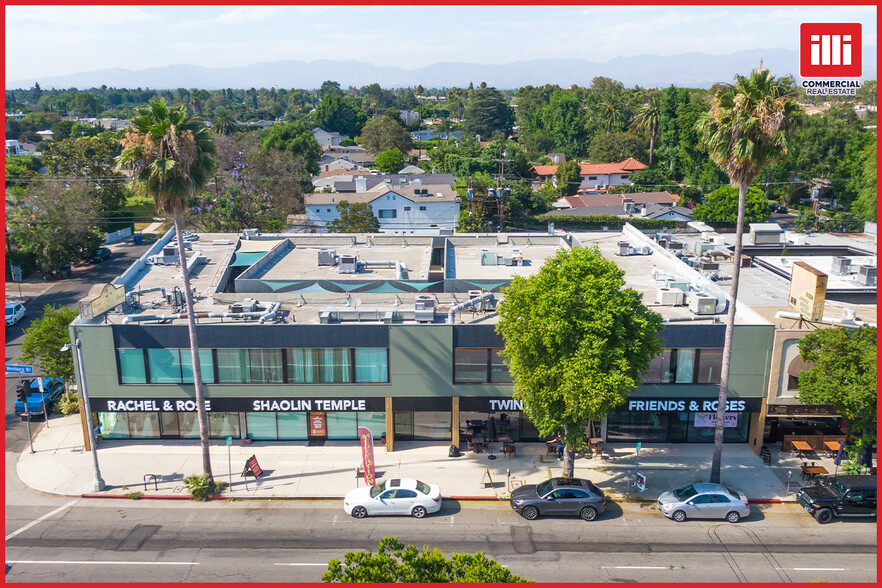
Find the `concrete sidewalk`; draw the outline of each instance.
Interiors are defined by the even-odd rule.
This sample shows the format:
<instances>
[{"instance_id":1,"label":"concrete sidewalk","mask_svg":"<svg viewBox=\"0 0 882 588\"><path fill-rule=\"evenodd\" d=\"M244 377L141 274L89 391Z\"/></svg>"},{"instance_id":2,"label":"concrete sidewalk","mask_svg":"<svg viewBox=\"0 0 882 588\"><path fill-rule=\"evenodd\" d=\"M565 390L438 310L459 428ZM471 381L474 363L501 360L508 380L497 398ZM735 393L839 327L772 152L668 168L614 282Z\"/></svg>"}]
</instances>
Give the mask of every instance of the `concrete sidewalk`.
<instances>
[{"instance_id":1,"label":"concrete sidewalk","mask_svg":"<svg viewBox=\"0 0 882 588\"><path fill-rule=\"evenodd\" d=\"M48 424L34 421L34 455L25 448L17 464L17 474L24 483L35 490L55 495L117 498L131 492L142 492L145 498L188 498L182 478L201 472L201 453L198 440L101 441L98 448L99 467L107 488L99 493L92 492L92 456L84 450L79 415L51 418ZM233 482L224 492L224 498L247 499L285 499L340 498L350 489L364 484L363 477L356 480L355 470L362 460L358 441L328 441L322 446L307 446L306 441L282 442L257 441L247 445L237 439L229 449L221 439L211 443L212 469L217 481ZM382 444L375 448L377 478L413 477L440 485L445 498L476 500L506 500L511 489L523 484L533 484L562 473L562 463L553 456L547 456L544 443L518 443L515 457L502 456L500 443L494 443L494 454L469 452L458 458L448 458L448 444L441 442L397 442L394 453L387 453ZM574 475L592 480L616 501L655 501L661 492L708 478L713 447L708 444L644 444L640 452L640 471L648 478L646 491L628 493L628 472L634 473L636 452L633 444L604 444L608 458L576 458ZM752 501L787 502L799 486L799 460L776 453L777 465L769 467L744 444L728 444L723 449L722 483L742 489ZM247 459L254 454L265 474L258 480L240 477ZM796 472L788 493L784 473L788 468ZM147 474L156 475L156 482L145 485L144 480ZM783 462L792 458L792 465Z\"/></svg>"}]
</instances>

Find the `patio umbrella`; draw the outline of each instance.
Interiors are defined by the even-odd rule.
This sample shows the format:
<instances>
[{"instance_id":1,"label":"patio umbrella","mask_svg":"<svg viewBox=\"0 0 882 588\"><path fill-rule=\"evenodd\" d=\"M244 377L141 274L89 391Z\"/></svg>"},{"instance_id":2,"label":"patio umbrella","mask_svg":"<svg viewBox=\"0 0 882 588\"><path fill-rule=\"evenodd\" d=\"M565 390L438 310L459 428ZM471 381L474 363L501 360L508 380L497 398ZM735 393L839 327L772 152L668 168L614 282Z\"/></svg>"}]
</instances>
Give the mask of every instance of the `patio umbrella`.
<instances>
[{"instance_id":1,"label":"patio umbrella","mask_svg":"<svg viewBox=\"0 0 882 588\"><path fill-rule=\"evenodd\" d=\"M489 420L488 427L488 436L489 440L493 441L497 440L497 436L496 423L495 417L491 416Z\"/></svg>"},{"instance_id":2,"label":"patio umbrella","mask_svg":"<svg viewBox=\"0 0 882 588\"><path fill-rule=\"evenodd\" d=\"M836 467L835 470L834 476L838 474L838 467L841 463L845 444L844 442L840 442L838 451L834 459L834 463Z\"/></svg>"},{"instance_id":3,"label":"patio umbrella","mask_svg":"<svg viewBox=\"0 0 882 588\"><path fill-rule=\"evenodd\" d=\"M873 450L872 445L867 445L864 449L859 460L861 465L865 466L868 468L872 466L872 452Z\"/></svg>"}]
</instances>

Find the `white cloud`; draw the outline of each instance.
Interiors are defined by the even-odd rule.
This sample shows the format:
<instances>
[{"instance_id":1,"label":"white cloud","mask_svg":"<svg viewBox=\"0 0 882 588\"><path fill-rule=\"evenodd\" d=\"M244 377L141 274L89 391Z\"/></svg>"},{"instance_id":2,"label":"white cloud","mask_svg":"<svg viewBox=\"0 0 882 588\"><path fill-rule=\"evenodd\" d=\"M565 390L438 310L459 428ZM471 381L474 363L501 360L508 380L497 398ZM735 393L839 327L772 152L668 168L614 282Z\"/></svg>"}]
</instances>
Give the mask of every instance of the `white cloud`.
<instances>
[{"instance_id":1,"label":"white cloud","mask_svg":"<svg viewBox=\"0 0 882 588\"><path fill-rule=\"evenodd\" d=\"M238 24L246 22L251 22L263 20L272 17L276 16L282 12L282 8L277 6L249 6L245 7L238 7L211 20L211 22L223 24Z\"/></svg>"},{"instance_id":2,"label":"white cloud","mask_svg":"<svg viewBox=\"0 0 882 588\"><path fill-rule=\"evenodd\" d=\"M158 15L150 13L135 7L121 5L119 6L6 6L6 13L7 35L10 31L10 25L29 25L56 26L60 28L81 27L104 27L134 22L155 21L162 19Z\"/></svg>"}]
</instances>

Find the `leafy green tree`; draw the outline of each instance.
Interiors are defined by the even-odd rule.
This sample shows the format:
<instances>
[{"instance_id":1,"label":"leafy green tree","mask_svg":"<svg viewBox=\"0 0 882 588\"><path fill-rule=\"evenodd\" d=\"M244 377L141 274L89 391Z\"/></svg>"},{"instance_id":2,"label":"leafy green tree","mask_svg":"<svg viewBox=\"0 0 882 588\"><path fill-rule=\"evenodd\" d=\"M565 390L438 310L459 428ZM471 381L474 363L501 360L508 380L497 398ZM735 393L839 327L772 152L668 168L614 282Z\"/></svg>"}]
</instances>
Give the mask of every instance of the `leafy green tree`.
<instances>
[{"instance_id":1,"label":"leafy green tree","mask_svg":"<svg viewBox=\"0 0 882 588\"><path fill-rule=\"evenodd\" d=\"M381 171L389 173L395 173L402 169L405 158L403 153L398 148L393 148L382 152L376 157L375 164L377 168Z\"/></svg>"},{"instance_id":2,"label":"leafy green tree","mask_svg":"<svg viewBox=\"0 0 882 588\"><path fill-rule=\"evenodd\" d=\"M604 259L597 247L564 250L545 262L538 273L528 278L515 276L498 308L500 319L496 329L505 339L504 357L514 381L514 396L523 402L525 411L542 436L561 432L566 446L564 473L573 476L573 451L585 448L584 424L587 419L601 419L627 400L629 392L641 384L640 374L648 368L650 359L662 350L662 341L658 335L664 328L663 318L642 305L640 293L624 286L624 273L614 262Z\"/></svg>"},{"instance_id":3,"label":"leafy green tree","mask_svg":"<svg viewBox=\"0 0 882 588\"><path fill-rule=\"evenodd\" d=\"M589 160L594 163L609 163L622 161L630 157L640 160L644 160L645 151L642 138L631 132L615 132L599 135L592 140L589 152Z\"/></svg>"},{"instance_id":4,"label":"leafy green tree","mask_svg":"<svg viewBox=\"0 0 882 588\"><path fill-rule=\"evenodd\" d=\"M48 275L58 275L61 267L75 260L84 260L105 238L98 228L95 218L98 202L85 181L70 181L66 185L59 182L42 182L15 198L14 205L7 201L6 218L7 231L14 251L18 251L33 259L35 266Z\"/></svg>"},{"instance_id":5,"label":"leafy green tree","mask_svg":"<svg viewBox=\"0 0 882 588\"><path fill-rule=\"evenodd\" d=\"M541 129L550 136L553 141L553 149L565 153L568 158L574 158L584 154L584 146L587 141L587 119L586 112L576 95L568 90L557 90L550 96L549 103L541 110Z\"/></svg>"},{"instance_id":6,"label":"leafy green tree","mask_svg":"<svg viewBox=\"0 0 882 588\"><path fill-rule=\"evenodd\" d=\"M191 116L185 107L168 108L164 100L158 99L136 110L121 141L122 151L118 158L117 168L133 169L135 183L155 199L157 209L173 217L176 235L183 236L183 220L188 201L196 192L201 191L212 177L215 167L216 146L209 129L202 121ZM195 394L202 453L203 473L213 485L209 448L209 431L199 350L196 334L193 297L188 271L182 271ZM182 267L186 259L183 238L177 238L178 254Z\"/></svg>"},{"instance_id":7,"label":"leafy green tree","mask_svg":"<svg viewBox=\"0 0 882 588\"><path fill-rule=\"evenodd\" d=\"M357 97L347 96L325 95L317 106L314 115L314 120L317 126L329 132L336 132L353 137L357 136L362 130L368 119L367 115L361 108L361 102Z\"/></svg>"},{"instance_id":8,"label":"leafy green tree","mask_svg":"<svg viewBox=\"0 0 882 588\"><path fill-rule=\"evenodd\" d=\"M606 125L606 134L612 132L614 126L618 127L624 118L622 99L620 93L610 91L603 94L600 99L600 114L601 118Z\"/></svg>"},{"instance_id":9,"label":"leafy green tree","mask_svg":"<svg viewBox=\"0 0 882 588\"><path fill-rule=\"evenodd\" d=\"M41 318L34 320L26 331L22 343L22 349L21 360L27 364L39 363L44 374L54 377L59 377L69 382L74 376L73 355L70 350L66 351L60 351L63 346L70 343L69 325L78 317L78 311L64 307L54 307L50 304L46 304Z\"/></svg>"},{"instance_id":10,"label":"leafy green tree","mask_svg":"<svg viewBox=\"0 0 882 588\"><path fill-rule=\"evenodd\" d=\"M50 173L67 178L81 178L88 181L93 187L92 189L99 202L100 211L114 211L119 209L125 201L126 195L123 182L124 176L115 169L115 159L121 151L117 133L106 132L96 136L84 137L73 137L69 139L48 142L43 149L43 162Z\"/></svg>"},{"instance_id":11,"label":"leafy green tree","mask_svg":"<svg viewBox=\"0 0 882 588\"><path fill-rule=\"evenodd\" d=\"M650 136L649 156L648 161L650 167L653 162L653 158L655 139L658 134L661 114L661 96L655 95L650 98L648 103L643 105L638 111L633 126L638 130L648 132Z\"/></svg>"},{"instance_id":12,"label":"leafy green tree","mask_svg":"<svg viewBox=\"0 0 882 588\"><path fill-rule=\"evenodd\" d=\"M346 553L343 562L337 559L330 559L327 572L321 577L324 583L523 583L528 581L514 574L503 566L479 552L475 554L453 554L449 559L437 548L430 551L426 545L420 550L415 546L406 546L395 537L382 537L379 543L376 555L368 551L351 551Z\"/></svg>"},{"instance_id":13,"label":"leafy green tree","mask_svg":"<svg viewBox=\"0 0 882 588\"><path fill-rule=\"evenodd\" d=\"M877 214L877 147L874 141L864 149L864 166L862 172L862 180L858 197L853 206L854 212L861 218L869 221L876 222Z\"/></svg>"},{"instance_id":14,"label":"leafy green tree","mask_svg":"<svg viewBox=\"0 0 882 588\"><path fill-rule=\"evenodd\" d=\"M580 185L582 180L581 175L581 167L578 161L570 160L558 166L555 172L555 184L560 191L565 196L570 196L576 194Z\"/></svg>"},{"instance_id":15,"label":"leafy green tree","mask_svg":"<svg viewBox=\"0 0 882 588\"><path fill-rule=\"evenodd\" d=\"M696 206L693 210L693 215L696 220L735 224L739 217L739 193L733 186L724 186L712 192L704 198L704 202ZM744 226L750 223L765 222L769 219L771 212L768 202L762 190L757 187L750 187L747 191L742 217Z\"/></svg>"},{"instance_id":16,"label":"leafy green tree","mask_svg":"<svg viewBox=\"0 0 882 588\"><path fill-rule=\"evenodd\" d=\"M798 344L801 358L813 366L799 374L798 399L806 405L828 405L847 422L849 432L853 438L862 440L850 454L852 462L856 465L858 454L863 447L876 441L877 389L877 331L875 327L864 326L853 330L838 327L818 329L800 340Z\"/></svg>"},{"instance_id":17,"label":"leafy green tree","mask_svg":"<svg viewBox=\"0 0 882 588\"><path fill-rule=\"evenodd\" d=\"M379 232L380 226L379 220L374 216L370 203L353 203L345 200L338 203L336 207L340 217L334 220L329 223L329 231L337 233L375 233Z\"/></svg>"},{"instance_id":18,"label":"leafy green tree","mask_svg":"<svg viewBox=\"0 0 882 588\"><path fill-rule=\"evenodd\" d=\"M391 149L397 149L404 154L410 151L412 144L411 135L397 120L385 115L382 115L368 121L361 131L359 142L366 150L374 154L378 154Z\"/></svg>"},{"instance_id":19,"label":"leafy green tree","mask_svg":"<svg viewBox=\"0 0 882 588\"><path fill-rule=\"evenodd\" d=\"M465 111L465 132L472 136L479 135L483 141L490 139L495 132L501 131L506 135L510 134L514 118L512 110L502 93L492 87L476 87L471 93Z\"/></svg>"},{"instance_id":20,"label":"leafy green tree","mask_svg":"<svg viewBox=\"0 0 882 588\"><path fill-rule=\"evenodd\" d=\"M730 179L731 183L739 189L738 199L731 295L726 322L718 404L710 479L714 483L719 483L724 428L724 415L728 392L732 345L740 272L740 265L748 188L762 170L788 151L791 132L801 120L802 109L797 102L792 81L777 79L766 70L755 72L748 77L738 75L734 85L723 89L713 97L711 109L698 123L703 142L711 158Z\"/></svg>"},{"instance_id":21,"label":"leafy green tree","mask_svg":"<svg viewBox=\"0 0 882 588\"><path fill-rule=\"evenodd\" d=\"M304 121L296 121L298 122L274 124L261 134L263 147L268 148L287 151L296 156L301 157L309 174L318 175L322 156L321 147Z\"/></svg>"},{"instance_id":22,"label":"leafy green tree","mask_svg":"<svg viewBox=\"0 0 882 588\"><path fill-rule=\"evenodd\" d=\"M7 156L5 159L5 169L6 187L17 186L25 186L32 180L37 179L39 171L43 165L40 157L24 156Z\"/></svg>"}]
</instances>

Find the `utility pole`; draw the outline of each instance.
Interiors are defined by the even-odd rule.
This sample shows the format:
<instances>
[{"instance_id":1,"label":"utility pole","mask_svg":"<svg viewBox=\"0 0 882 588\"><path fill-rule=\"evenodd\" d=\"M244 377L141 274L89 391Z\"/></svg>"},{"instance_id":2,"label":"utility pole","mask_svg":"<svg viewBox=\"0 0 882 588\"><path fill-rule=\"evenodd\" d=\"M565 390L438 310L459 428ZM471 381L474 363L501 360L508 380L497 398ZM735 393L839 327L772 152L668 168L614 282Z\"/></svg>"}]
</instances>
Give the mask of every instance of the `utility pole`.
<instances>
[{"instance_id":1,"label":"utility pole","mask_svg":"<svg viewBox=\"0 0 882 588\"><path fill-rule=\"evenodd\" d=\"M488 194L491 198L495 196L497 201L498 225L498 232L502 233L503 227L504 214L503 205L503 198L510 196L511 189L507 187L503 188L504 165L506 161L512 161L509 159L505 159L504 143L500 152L500 158L493 160L498 163L497 185L488 189Z\"/></svg>"},{"instance_id":2,"label":"utility pole","mask_svg":"<svg viewBox=\"0 0 882 588\"><path fill-rule=\"evenodd\" d=\"M473 228L472 215L472 202L474 198L474 191L472 187L472 179L470 176L466 194L469 209L468 212L468 218L469 228L470 232Z\"/></svg>"}]
</instances>

